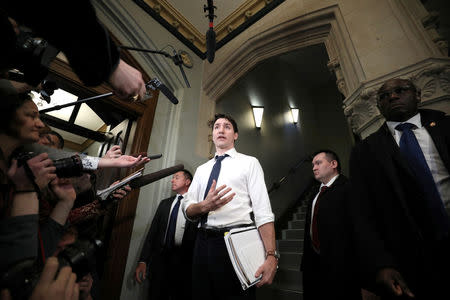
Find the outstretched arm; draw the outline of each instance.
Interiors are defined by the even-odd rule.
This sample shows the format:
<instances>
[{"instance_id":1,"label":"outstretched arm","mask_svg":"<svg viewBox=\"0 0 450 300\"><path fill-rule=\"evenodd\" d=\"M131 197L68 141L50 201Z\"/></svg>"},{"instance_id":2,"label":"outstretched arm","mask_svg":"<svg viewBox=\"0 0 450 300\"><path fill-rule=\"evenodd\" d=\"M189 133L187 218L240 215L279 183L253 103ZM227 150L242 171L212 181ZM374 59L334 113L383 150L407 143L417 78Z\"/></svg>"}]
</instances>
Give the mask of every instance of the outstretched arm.
<instances>
[{"instance_id":1,"label":"outstretched arm","mask_svg":"<svg viewBox=\"0 0 450 300\"><path fill-rule=\"evenodd\" d=\"M121 155L120 157L116 158L110 158L104 157L100 158L98 165L98 168L112 168L110 167L125 168L138 167L143 165L149 162L151 160L147 157L144 157L140 155L137 157L135 157L127 155Z\"/></svg>"}]
</instances>

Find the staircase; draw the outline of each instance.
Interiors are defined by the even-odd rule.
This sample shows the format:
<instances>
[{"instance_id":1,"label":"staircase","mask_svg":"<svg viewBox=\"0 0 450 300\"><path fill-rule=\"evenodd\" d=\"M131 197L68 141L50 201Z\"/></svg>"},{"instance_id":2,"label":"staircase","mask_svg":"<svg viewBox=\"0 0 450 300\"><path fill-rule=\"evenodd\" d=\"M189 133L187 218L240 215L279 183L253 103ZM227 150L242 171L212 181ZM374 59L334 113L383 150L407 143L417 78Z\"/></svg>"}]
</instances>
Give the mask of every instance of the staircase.
<instances>
[{"instance_id":1,"label":"staircase","mask_svg":"<svg viewBox=\"0 0 450 300\"><path fill-rule=\"evenodd\" d=\"M256 295L257 300L270 300L274 299L279 300L303 300L302 287L302 274L300 271L300 265L302 256L304 231L306 210L306 205L302 205L293 213L291 221L288 222L288 228L281 231L283 232L280 240L277 240L277 246L281 255L279 262L279 268L271 286L265 286L257 289Z\"/></svg>"}]
</instances>

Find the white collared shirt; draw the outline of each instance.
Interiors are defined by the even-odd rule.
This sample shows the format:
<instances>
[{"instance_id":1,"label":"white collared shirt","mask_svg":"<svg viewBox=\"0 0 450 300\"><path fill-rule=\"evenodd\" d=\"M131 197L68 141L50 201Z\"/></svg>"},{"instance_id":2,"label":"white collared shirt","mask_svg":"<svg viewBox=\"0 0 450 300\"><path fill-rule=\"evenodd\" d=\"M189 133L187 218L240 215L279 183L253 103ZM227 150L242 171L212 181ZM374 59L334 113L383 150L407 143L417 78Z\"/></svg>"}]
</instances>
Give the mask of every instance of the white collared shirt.
<instances>
[{"instance_id":1,"label":"white collared shirt","mask_svg":"<svg viewBox=\"0 0 450 300\"><path fill-rule=\"evenodd\" d=\"M186 193L180 196L184 196L183 197L180 204L178 213L177 217L175 235L174 240L174 244L177 246L181 246L184 233L186 224L186 219L182 211L182 204L186 196ZM170 211L168 217L166 232L166 236L167 235L167 231L169 226L170 216L180 194L177 194L174 199L172 203Z\"/></svg>"},{"instance_id":2,"label":"white collared shirt","mask_svg":"<svg viewBox=\"0 0 450 300\"><path fill-rule=\"evenodd\" d=\"M332 178L331 179L327 184L323 184L322 182L319 188L319 192L318 192L313 200L312 204L311 213L310 235L312 236L312 219L314 215L314 208L319 195L322 187L325 186L330 187L335 181L339 176L341 174L338 174Z\"/></svg>"},{"instance_id":3,"label":"white collared shirt","mask_svg":"<svg viewBox=\"0 0 450 300\"><path fill-rule=\"evenodd\" d=\"M450 207L450 176L441 158L431 137L426 128L422 126L420 112L407 121L401 122L387 121L386 123L397 144L399 145L402 132L395 129L396 126L402 123L413 123L418 128L412 129L412 130L421 148L425 158L443 202L446 207Z\"/></svg>"},{"instance_id":4,"label":"white collared shirt","mask_svg":"<svg viewBox=\"0 0 450 300\"><path fill-rule=\"evenodd\" d=\"M223 185L233 188L230 193L236 193L233 199L228 203L215 211L209 212L206 226L217 228L233 226L243 224L252 224L250 214L253 210L256 226L258 227L264 224L274 221L274 215L272 211L262 168L258 160L254 157L239 153L233 148L224 153L230 155L221 161L221 168L216 187ZM196 171L185 200L182 204L184 213L189 206L200 202L204 200L204 195L210 174L215 163L215 157L204 164L198 167Z\"/></svg>"}]
</instances>

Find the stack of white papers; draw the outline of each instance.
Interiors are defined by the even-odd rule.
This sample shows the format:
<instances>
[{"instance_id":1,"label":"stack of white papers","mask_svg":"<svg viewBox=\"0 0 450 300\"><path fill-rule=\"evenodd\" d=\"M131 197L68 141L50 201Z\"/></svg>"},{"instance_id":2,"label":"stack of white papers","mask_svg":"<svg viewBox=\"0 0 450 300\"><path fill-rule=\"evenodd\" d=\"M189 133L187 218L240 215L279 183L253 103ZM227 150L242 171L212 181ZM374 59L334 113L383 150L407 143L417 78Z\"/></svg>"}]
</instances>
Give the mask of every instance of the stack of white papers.
<instances>
[{"instance_id":1,"label":"stack of white papers","mask_svg":"<svg viewBox=\"0 0 450 300\"><path fill-rule=\"evenodd\" d=\"M247 289L261 280L262 275L256 278L255 274L257 270L265 261L265 249L261 238L259 232L255 226L249 226L251 227L238 228L230 230L230 232L226 233L224 237L228 252L235 271L241 283L243 290Z\"/></svg>"},{"instance_id":2,"label":"stack of white papers","mask_svg":"<svg viewBox=\"0 0 450 300\"><path fill-rule=\"evenodd\" d=\"M103 201L107 199L109 195L110 195L117 190L121 188L132 180L136 178L141 177L143 174L144 168L142 168L127 176L117 183L105 189L97 191L97 196Z\"/></svg>"}]
</instances>

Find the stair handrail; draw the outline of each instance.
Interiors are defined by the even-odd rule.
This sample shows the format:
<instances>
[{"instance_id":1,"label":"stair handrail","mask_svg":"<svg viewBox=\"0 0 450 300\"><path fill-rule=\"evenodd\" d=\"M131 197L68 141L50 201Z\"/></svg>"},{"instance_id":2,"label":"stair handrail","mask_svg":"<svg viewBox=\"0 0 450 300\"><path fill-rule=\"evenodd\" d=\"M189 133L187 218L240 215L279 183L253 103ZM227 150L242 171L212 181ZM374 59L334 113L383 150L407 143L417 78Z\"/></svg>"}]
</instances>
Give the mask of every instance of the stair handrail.
<instances>
[{"instance_id":1,"label":"stair handrail","mask_svg":"<svg viewBox=\"0 0 450 300\"><path fill-rule=\"evenodd\" d=\"M306 162L308 162L312 160L311 156L308 155L302 159L296 164L291 168L289 169L288 173L281 178L277 181L272 184L268 191L269 194L279 188L283 182L287 179L287 177L292 175Z\"/></svg>"}]
</instances>

